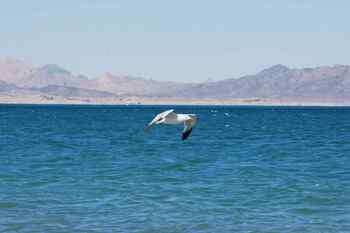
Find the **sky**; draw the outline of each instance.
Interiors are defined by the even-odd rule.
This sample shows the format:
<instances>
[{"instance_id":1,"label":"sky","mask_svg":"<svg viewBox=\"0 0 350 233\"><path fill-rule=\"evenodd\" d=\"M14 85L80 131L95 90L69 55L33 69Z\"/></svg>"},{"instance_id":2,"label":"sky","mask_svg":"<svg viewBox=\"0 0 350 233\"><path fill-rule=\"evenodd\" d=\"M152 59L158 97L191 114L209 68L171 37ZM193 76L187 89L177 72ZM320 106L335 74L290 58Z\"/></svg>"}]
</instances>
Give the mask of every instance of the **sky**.
<instances>
[{"instance_id":1,"label":"sky","mask_svg":"<svg viewBox=\"0 0 350 233\"><path fill-rule=\"evenodd\" d=\"M280 64L295 68L340 64L349 64L350 44L350 1L342 0L327 1L315 0L247 0L243 1L225 0L212 1L206 0L179 0L175 1L157 0L62 0L58 1L36 0L29 1L12 0L1 2L0 13L0 56L17 58L33 65L57 64L77 74L83 74L93 78L101 76L107 72L119 75L130 75L159 80L168 80L186 82L199 82L207 80L219 80L227 78L235 78L254 73L273 65Z\"/></svg>"}]
</instances>

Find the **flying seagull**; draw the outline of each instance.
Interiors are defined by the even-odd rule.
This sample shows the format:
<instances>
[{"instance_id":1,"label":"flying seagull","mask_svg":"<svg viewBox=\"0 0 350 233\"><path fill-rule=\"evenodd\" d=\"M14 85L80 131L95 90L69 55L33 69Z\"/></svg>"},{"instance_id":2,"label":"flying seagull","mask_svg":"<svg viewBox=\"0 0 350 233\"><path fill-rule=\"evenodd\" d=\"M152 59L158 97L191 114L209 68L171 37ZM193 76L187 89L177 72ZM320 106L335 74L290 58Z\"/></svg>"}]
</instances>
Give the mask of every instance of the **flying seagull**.
<instances>
[{"instance_id":1,"label":"flying seagull","mask_svg":"<svg viewBox=\"0 0 350 233\"><path fill-rule=\"evenodd\" d=\"M175 113L173 109L171 109L158 114L147 126L145 130L149 130L152 126L159 124L184 124L184 129L182 133L182 140L186 140L189 136L191 134L192 130L195 125L197 121L197 118L195 114L179 114Z\"/></svg>"}]
</instances>

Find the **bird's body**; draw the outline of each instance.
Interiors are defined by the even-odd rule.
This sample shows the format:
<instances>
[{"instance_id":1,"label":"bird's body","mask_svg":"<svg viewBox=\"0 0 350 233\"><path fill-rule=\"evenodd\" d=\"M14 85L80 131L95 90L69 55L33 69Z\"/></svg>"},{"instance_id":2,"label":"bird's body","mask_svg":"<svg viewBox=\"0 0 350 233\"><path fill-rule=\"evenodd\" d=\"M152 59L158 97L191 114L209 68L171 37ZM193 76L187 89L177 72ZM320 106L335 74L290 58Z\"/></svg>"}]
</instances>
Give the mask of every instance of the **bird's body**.
<instances>
[{"instance_id":1,"label":"bird's body","mask_svg":"<svg viewBox=\"0 0 350 233\"><path fill-rule=\"evenodd\" d=\"M197 118L195 114L179 114L175 113L173 109L162 112L162 113L159 114L150 122L146 128L146 130L147 130L153 126L159 124L184 124L184 129L182 133L182 140L186 140L192 131L192 127L193 128L197 121Z\"/></svg>"}]
</instances>

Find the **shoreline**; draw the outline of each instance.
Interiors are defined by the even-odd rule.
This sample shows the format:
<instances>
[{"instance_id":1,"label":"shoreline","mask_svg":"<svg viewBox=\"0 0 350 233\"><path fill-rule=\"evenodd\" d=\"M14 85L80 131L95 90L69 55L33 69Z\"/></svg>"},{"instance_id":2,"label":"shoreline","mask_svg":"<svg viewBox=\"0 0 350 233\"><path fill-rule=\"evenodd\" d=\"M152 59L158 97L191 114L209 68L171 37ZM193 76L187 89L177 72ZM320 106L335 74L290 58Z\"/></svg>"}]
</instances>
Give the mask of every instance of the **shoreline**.
<instances>
[{"instance_id":1,"label":"shoreline","mask_svg":"<svg viewBox=\"0 0 350 233\"><path fill-rule=\"evenodd\" d=\"M278 99L257 98L235 99L231 99L187 98L154 98L138 97L104 98L86 98L51 96L24 96L4 95L0 95L0 104L17 104L40 105L160 105L195 105L202 106L200 105L212 106L278 106L324 107L350 107L350 101L309 99L282 98Z\"/></svg>"}]
</instances>

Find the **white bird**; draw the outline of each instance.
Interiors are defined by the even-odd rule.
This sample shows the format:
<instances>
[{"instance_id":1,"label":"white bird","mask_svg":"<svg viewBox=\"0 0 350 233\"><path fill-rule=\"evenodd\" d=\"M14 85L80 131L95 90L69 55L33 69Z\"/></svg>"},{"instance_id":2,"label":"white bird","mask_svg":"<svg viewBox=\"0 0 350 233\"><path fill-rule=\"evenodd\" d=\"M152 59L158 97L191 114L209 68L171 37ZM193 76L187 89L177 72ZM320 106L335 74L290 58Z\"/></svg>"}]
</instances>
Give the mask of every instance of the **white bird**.
<instances>
[{"instance_id":1,"label":"white bird","mask_svg":"<svg viewBox=\"0 0 350 233\"><path fill-rule=\"evenodd\" d=\"M197 121L197 118L195 114L179 114L175 113L173 109L171 109L158 114L147 126L145 130L149 130L152 126L159 124L184 124L184 129L182 133L182 140L186 140L189 136L191 134L192 130L195 125Z\"/></svg>"}]
</instances>

